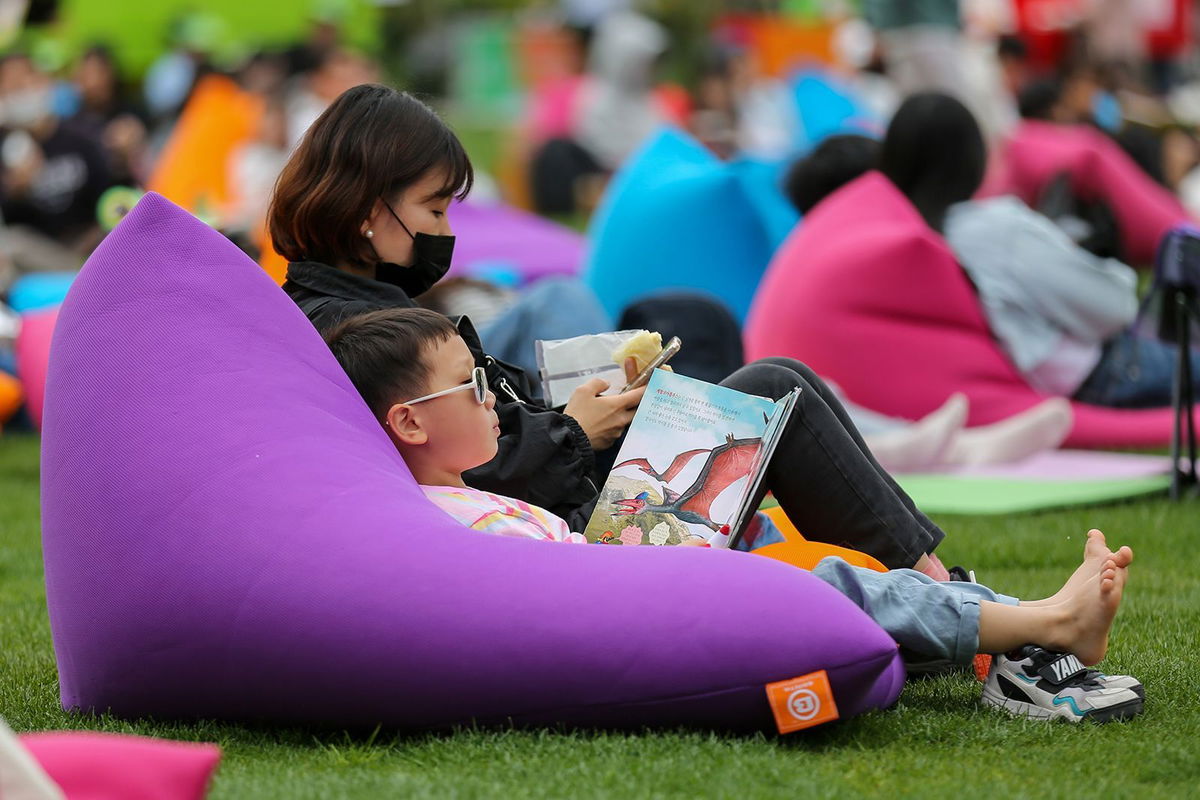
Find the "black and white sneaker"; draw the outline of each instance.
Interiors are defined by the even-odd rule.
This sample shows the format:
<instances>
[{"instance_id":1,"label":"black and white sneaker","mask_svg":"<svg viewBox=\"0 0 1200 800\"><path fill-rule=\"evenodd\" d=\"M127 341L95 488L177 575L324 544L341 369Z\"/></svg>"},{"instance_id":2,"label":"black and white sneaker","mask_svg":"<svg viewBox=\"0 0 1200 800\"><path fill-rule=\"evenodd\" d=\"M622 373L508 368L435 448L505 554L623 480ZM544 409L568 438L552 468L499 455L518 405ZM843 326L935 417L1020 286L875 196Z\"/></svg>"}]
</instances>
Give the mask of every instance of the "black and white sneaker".
<instances>
[{"instance_id":1,"label":"black and white sneaker","mask_svg":"<svg viewBox=\"0 0 1200 800\"><path fill-rule=\"evenodd\" d=\"M1117 675L1108 675L1096 669L1088 668L1085 672L1086 680L1098 683L1105 688L1122 688L1131 690L1141 698L1145 697L1144 687L1139 681L1131 676Z\"/></svg>"},{"instance_id":2,"label":"black and white sneaker","mask_svg":"<svg viewBox=\"0 0 1200 800\"><path fill-rule=\"evenodd\" d=\"M1062 719L1072 722L1087 720L1102 722L1127 719L1143 712L1144 698L1130 685L1105 684L1096 679L1099 673L1086 667L1072 654L1057 653L1033 646L1026 646L1008 654L995 656L983 689L982 704L1001 708L1016 715L1039 719ZM1108 676L1110 681L1116 677L1141 685L1125 676Z\"/></svg>"}]
</instances>

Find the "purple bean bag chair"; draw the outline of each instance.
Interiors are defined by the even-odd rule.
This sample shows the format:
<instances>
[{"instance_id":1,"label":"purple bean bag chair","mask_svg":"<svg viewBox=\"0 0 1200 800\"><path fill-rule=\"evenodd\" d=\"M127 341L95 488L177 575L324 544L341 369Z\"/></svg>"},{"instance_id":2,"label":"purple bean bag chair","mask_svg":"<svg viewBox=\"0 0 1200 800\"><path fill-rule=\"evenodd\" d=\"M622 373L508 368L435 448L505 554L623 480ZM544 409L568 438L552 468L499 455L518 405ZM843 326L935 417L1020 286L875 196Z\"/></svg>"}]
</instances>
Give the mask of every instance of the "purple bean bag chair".
<instances>
[{"instance_id":1,"label":"purple bean bag chair","mask_svg":"<svg viewBox=\"0 0 1200 800\"><path fill-rule=\"evenodd\" d=\"M883 174L871 171L819 203L777 253L757 293L745 333L747 358L756 359L777 354L795 357L838 384L857 403L887 414L916 419L936 409L954 392L965 392L970 400L970 425L989 424L1029 408L1045 399L1026 383L991 335L974 289L944 240L928 227L908 200ZM1164 446L1169 442L1173 418L1171 409L1121 410L1073 403L1074 426L1065 444L1075 447Z\"/></svg>"},{"instance_id":2,"label":"purple bean bag chair","mask_svg":"<svg viewBox=\"0 0 1200 800\"><path fill-rule=\"evenodd\" d=\"M1146 265L1153 263L1161 237L1178 223L1189 221L1189 215L1176 197L1145 174L1120 146L1099 131L1084 125L1063 125L1034 120L1022 122L1000 147L997 160L980 195L1014 194L1033 207L1047 183L1061 173L1069 174L1073 190L1085 198L1102 200L1108 204L1117 220L1125 259L1133 264Z\"/></svg>"},{"instance_id":3,"label":"purple bean bag chair","mask_svg":"<svg viewBox=\"0 0 1200 800\"><path fill-rule=\"evenodd\" d=\"M680 724L750 730L773 725L763 685L826 669L842 718L894 703L904 678L894 642L848 600L800 569L738 552L555 544L482 535L461 527L424 498L409 471L310 324L267 275L225 239L158 195L148 194L90 258L62 307L52 346L43 436L42 507L47 597L64 707L166 718L196 717L432 728L466 721L631 726Z\"/></svg>"},{"instance_id":4,"label":"purple bean bag chair","mask_svg":"<svg viewBox=\"0 0 1200 800\"><path fill-rule=\"evenodd\" d=\"M553 276L572 276L579 273L584 253L584 237L571 229L528 212L501 204L466 202L451 208L450 218L457 240L450 275L476 277L523 285Z\"/></svg>"}]
</instances>

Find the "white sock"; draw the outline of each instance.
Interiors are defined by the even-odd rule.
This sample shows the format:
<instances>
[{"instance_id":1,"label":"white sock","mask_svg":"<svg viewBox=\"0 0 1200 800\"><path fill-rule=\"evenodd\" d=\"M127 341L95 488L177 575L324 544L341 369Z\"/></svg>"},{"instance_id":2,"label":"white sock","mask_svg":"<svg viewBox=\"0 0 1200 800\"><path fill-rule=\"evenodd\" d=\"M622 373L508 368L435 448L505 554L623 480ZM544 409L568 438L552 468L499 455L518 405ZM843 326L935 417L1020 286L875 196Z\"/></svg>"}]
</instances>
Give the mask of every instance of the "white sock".
<instances>
[{"instance_id":1,"label":"white sock","mask_svg":"<svg viewBox=\"0 0 1200 800\"><path fill-rule=\"evenodd\" d=\"M1065 398L1050 398L1026 411L989 425L966 429L959 432L944 454L944 463L951 465L979 465L1019 461L1043 451L1057 448L1070 432L1074 420L1070 404Z\"/></svg>"},{"instance_id":2,"label":"white sock","mask_svg":"<svg viewBox=\"0 0 1200 800\"><path fill-rule=\"evenodd\" d=\"M967 398L963 394L955 393L938 409L908 426L892 431L864 436L864 440L880 465L889 472L911 472L927 469L941 463L945 452L962 429L965 423L969 406Z\"/></svg>"}]
</instances>

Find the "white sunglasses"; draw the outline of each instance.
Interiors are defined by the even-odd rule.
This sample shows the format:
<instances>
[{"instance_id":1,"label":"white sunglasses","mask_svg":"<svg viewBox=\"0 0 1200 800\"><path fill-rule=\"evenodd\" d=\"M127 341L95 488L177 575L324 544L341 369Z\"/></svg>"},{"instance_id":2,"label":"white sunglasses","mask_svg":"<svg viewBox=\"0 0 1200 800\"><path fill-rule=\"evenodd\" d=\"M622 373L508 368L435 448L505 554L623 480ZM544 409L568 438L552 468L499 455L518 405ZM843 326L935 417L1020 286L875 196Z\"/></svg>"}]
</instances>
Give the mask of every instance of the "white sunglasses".
<instances>
[{"instance_id":1,"label":"white sunglasses","mask_svg":"<svg viewBox=\"0 0 1200 800\"><path fill-rule=\"evenodd\" d=\"M481 367L473 367L469 381L459 385L408 401L403 405L410 405L426 401L466 389L474 389L477 402L481 405L485 403L487 394L487 382L485 370Z\"/></svg>"}]
</instances>

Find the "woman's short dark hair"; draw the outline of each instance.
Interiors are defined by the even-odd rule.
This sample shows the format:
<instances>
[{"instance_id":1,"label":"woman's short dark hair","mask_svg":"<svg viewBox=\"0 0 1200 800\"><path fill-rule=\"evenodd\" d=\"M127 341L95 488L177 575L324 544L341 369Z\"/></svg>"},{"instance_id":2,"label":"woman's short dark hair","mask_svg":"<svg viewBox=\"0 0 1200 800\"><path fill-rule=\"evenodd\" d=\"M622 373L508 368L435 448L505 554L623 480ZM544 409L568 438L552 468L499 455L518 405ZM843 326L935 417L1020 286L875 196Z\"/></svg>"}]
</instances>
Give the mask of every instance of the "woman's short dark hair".
<instances>
[{"instance_id":1,"label":"woman's short dark hair","mask_svg":"<svg viewBox=\"0 0 1200 800\"><path fill-rule=\"evenodd\" d=\"M795 162L789 169L784 179L784 190L787 197L801 214L806 214L828 195L877 166L879 158L880 144L878 140L858 134L841 134L827 138L805 157Z\"/></svg>"},{"instance_id":2,"label":"woman's short dark hair","mask_svg":"<svg viewBox=\"0 0 1200 800\"><path fill-rule=\"evenodd\" d=\"M459 139L427 105L408 94L383 85L363 84L347 90L314 122L280 174L268 214L268 225L275 249L290 261L317 260L336 266L340 261L367 267L379 259L360 229L378 199L389 200L433 170L445 170L440 196L464 198L473 183L473 168Z\"/></svg>"},{"instance_id":3,"label":"woman's short dark hair","mask_svg":"<svg viewBox=\"0 0 1200 800\"><path fill-rule=\"evenodd\" d=\"M353 316L326 332L323 338L372 412L381 419L392 405L405 402L425 394L431 370L425 355L429 345L447 341L458 334L456 327L447 317L427 309L411 308L389 308Z\"/></svg>"},{"instance_id":4,"label":"woman's short dark hair","mask_svg":"<svg viewBox=\"0 0 1200 800\"><path fill-rule=\"evenodd\" d=\"M946 94L929 92L911 95L898 109L890 124L881 149L880 169L911 201L931 228L941 233L946 211L953 204L967 200L979 189L985 173L987 154L982 132L971 112L958 100Z\"/></svg>"}]
</instances>

